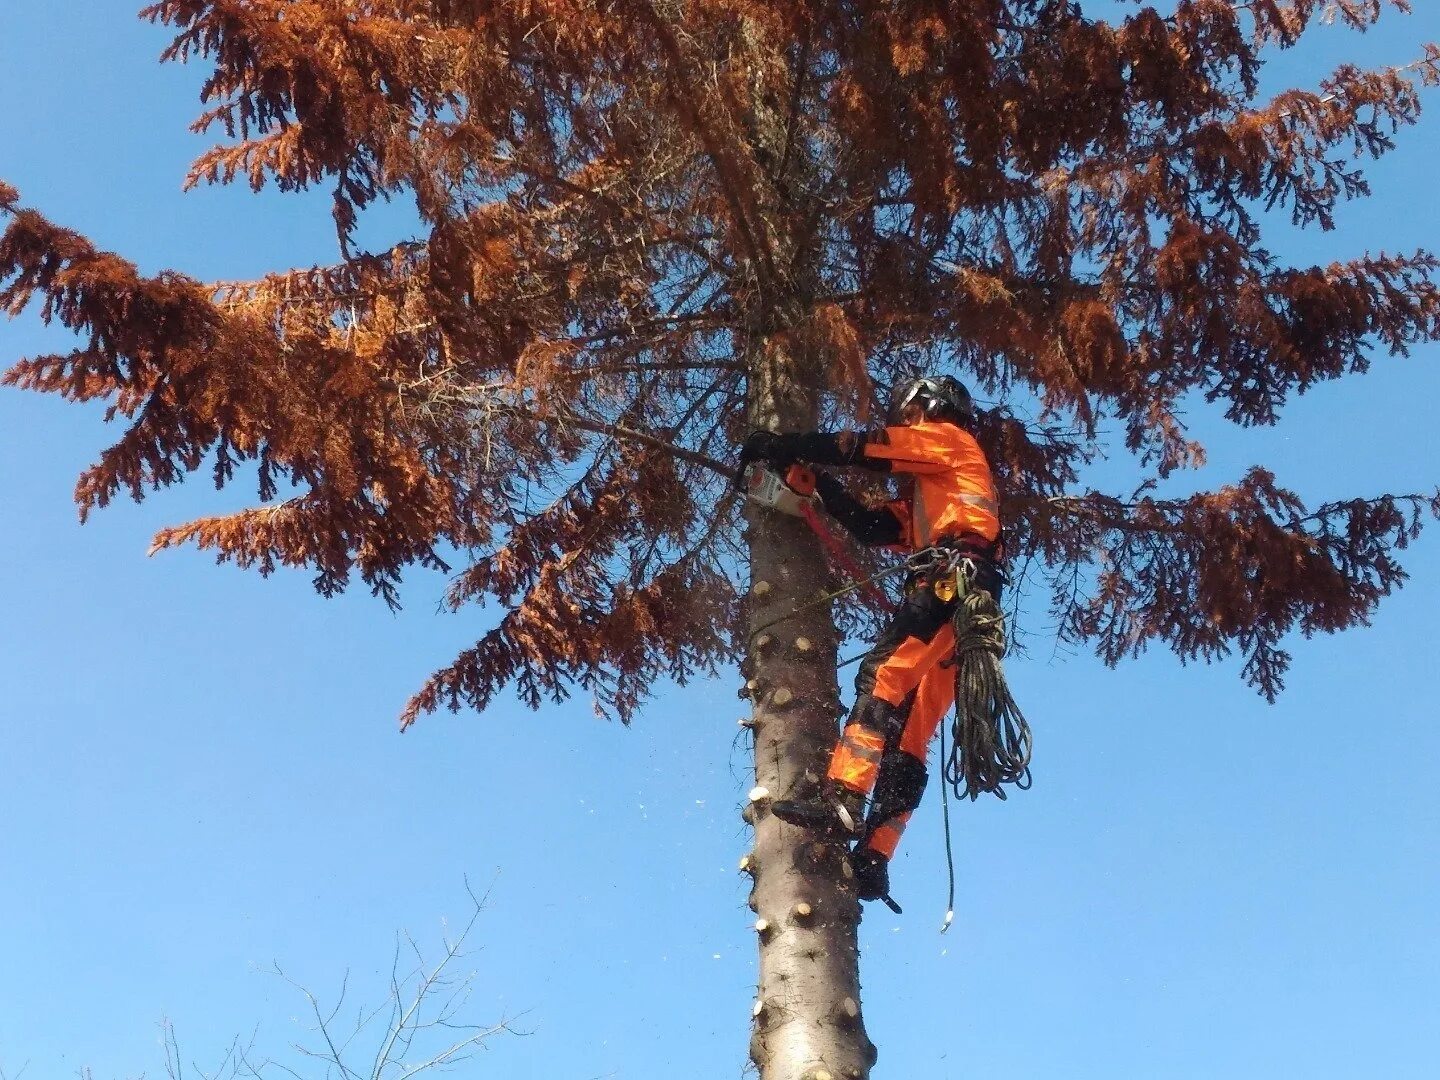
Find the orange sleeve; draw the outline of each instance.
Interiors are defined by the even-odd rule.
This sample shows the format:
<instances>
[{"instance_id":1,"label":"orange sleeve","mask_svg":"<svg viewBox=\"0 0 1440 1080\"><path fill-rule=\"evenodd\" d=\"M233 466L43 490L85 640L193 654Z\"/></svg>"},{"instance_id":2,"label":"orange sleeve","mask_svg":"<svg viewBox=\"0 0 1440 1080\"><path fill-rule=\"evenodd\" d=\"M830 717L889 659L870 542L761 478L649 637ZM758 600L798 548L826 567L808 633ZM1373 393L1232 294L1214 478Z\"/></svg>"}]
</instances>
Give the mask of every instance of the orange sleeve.
<instances>
[{"instance_id":1,"label":"orange sleeve","mask_svg":"<svg viewBox=\"0 0 1440 1080\"><path fill-rule=\"evenodd\" d=\"M956 441L944 430L952 425L931 423L908 426L887 427L870 434L862 451L865 457L889 460L892 472L916 474L935 474L952 469Z\"/></svg>"}]
</instances>

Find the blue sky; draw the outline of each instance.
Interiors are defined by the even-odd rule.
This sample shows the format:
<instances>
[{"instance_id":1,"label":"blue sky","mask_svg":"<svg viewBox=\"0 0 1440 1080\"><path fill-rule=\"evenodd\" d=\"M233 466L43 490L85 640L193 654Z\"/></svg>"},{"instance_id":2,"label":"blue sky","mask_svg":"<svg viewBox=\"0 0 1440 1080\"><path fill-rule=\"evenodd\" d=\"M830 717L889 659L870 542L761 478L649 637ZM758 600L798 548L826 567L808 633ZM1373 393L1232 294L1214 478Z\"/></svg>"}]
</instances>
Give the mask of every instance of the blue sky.
<instances>
[{"instance_id":1,"label":"blue sky","mask_svg":"<svg viewBox=\"0 0 1440 1080\"><path fill-rule=\"evenodd\" d=\"M585 700L531 714L505 697L485 715L431 716L401 738L394 717L423 676L477 636L486 614L436 615L441 579L416 575L397 616L363 593L325 602L298 572L260 579L188 551L144 558L157 527L235 503L243 492L215 494L203 475L142 505L119 504L78 527L70 493L76 475L109 440L96 412L5 390L0 402L0 1067L32 1077L159 1075L161 1018L202 1064L259 1024L258 1045L276 1052L304 1033L303 1002L263 970L275 961L325 998L349 969L355 1000L378 1000L398 927L428 942L465 911L464 876L494 890L477 932L475 1017L519 1016L528 1036L503 1038L460 1076L522 1078L735 1077L743 1065L755 960L737 859L747 846L737 809L748 785L732 677L661 694L630 730L595 720ZM1365 630L1296 644L1289 691L1272 707L1240 684L1237 663L1185 668L1159 653L1111 673L1087 656L1054 655L1037 614L1031 657L1010 662L1012 680L1037 732L1034 790L955 811L961 888L955 929L940 938L945 873L933 787L893 872L905 917L872 908L862 928L867 1018L884 1077L1432 1077L1440 1048L1440 739L1432 703L1440 548L1429 534L1404 556L1414 579ZM0 175L43 211L153 270L172 265L202 278L239 277L334 257L326 200L178 187L202 142L187 134L201 71L155 65L168 36L113 0L9 0L0 16ZM1432 488L1438 479L1436 348L1300 398L1276 431L1240 432L1197 420L1212 457L1196 484L1221 484L1260 460L1311 499ZM1434 116L1372 173L1378 197L1350 208L1330 236L1276 238L1283 254L1315 260L1440 243ZM1440 34L1440 11L1430 9L1360 39L1330 28L1276 69L1278 80L1307 81L1342 57L1402 64ZM29 316L0 326L0 362L66 345Z\"/></svg>"}]
</instances>

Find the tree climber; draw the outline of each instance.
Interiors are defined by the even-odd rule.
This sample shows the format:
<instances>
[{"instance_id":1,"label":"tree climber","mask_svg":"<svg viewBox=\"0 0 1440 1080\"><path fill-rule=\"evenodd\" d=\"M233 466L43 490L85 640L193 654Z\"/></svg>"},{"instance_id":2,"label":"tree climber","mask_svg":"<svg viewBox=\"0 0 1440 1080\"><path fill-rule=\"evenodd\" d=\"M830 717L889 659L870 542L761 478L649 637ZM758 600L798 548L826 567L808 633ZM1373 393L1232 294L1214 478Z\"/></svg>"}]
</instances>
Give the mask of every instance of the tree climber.
<instances>
[{"instance_id":1,"label":"tree climber","mask_svg":"<svg viewBox=\"0 0 1440 1080\"><path fill-rule=\"evenodd\" d=\"M916 571L904 580L904 602L862 661L855 683L857 696L819 791L773 803L773 814L787 822L858 840L850 856L861 900L889 898L888 864L927 783L927 746L955 698L953 617L958 605L955 573ZM880 509L866 508L831 475L818 473L815 488L826 510L862 543L913 552L935 547L963 562L967 588L987 590L998 602L1001 587L999 506L991 468L972 432L974 409L968 390L949 375L910 379L894 387L886 427L868 432L753 433L741 447L741 466L760 460L782 468L796 462L861 468L907 475L906 492ZM862 807L873 790L874 798L861 826Z\"/></svg>"}]
</instances>

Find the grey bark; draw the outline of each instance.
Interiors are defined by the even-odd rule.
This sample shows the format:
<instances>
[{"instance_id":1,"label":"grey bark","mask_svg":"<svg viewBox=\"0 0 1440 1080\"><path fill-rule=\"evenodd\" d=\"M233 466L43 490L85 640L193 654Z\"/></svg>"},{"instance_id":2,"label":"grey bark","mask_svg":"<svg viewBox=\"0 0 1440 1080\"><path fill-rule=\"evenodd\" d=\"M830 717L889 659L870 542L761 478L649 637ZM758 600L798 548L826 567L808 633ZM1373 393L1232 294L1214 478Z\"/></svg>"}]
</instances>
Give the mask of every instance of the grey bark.
<instances>
[{"instance_id":1,"label":"grey bark","mask_svg":"<svg viewBox=\"0 0 1440 1080\"><path fill-rule=\"evenodd\" d=\"M754 847L740 865L754 879L750 899L759 954L759 983L753 1008L750 1054L762 1080L863 1080L877 1054L865 1031L860 1004L857 931L860 911L843 844L778 821L769 810L773 799L811 792L823 776L839 732L838 636L828 603L814 602L830 585L826 554L805 522L749 504L746 511L751 570L749 619L752 632L742 670L751 702L756 786L743 812L754 829ZM779 277L760 290L741 349L748 380L747 416L752 429L787 431L813 429L818 423L825 358L803 353L795 335L782 333L807 315L816 280L813 245L804 239L809 208L780 195L813 181L813 165L787 134L793 121L789 106L803 73L775 63L778 51L763 40L763 27L742 18L738 50L747 65L756 104L746 123L758 160L769 174L749 192L760 214L759 230ZM795 615L756 634L755 629L791 611Z\"/></svg>"},{"instance_id":2,"label":"grey bark","mask_svg":"<svg viewBox=\"0 0 1440 1080\"><path fill-rule=\"evenodd\" d=\"M755 913L760 962L750 1052L763 1080L858 1080L868 1076L876 1051L865 1032L860 1009L857 932L859 908L842 845L780 821L769 812L772 799L812 791L823 775L838 734L837 635L828 605L812 603L828 586L825 555L807 526L801 521L752 505L747 512L751 567L751 627L755 627L800 608L799 614L752 636L744 672L751 701L756 785L743 813L754 828L754 848L741 865L754 878L750 904ZM815 390L798 384L785 354L752 368L750 413L757 426L791 431L815 422Z\"/></svg>"}]
</instances>

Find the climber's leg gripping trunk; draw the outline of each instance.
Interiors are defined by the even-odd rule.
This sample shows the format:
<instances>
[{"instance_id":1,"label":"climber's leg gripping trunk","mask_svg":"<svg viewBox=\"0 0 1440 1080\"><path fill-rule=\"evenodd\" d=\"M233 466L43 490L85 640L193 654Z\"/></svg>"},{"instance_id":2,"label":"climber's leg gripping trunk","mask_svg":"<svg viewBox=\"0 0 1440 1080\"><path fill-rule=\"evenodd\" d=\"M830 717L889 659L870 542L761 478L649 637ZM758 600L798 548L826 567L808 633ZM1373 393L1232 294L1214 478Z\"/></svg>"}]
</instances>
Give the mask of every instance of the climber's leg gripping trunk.
<instances>
[{"instance_id":1,"label":"climber's leg gripping trunk","mask_svg":"<svg viewBox=\"0 0 1440 1080\"><path fill-rule=\"evenodd\" d=\"M902 707L869 694L861 694L852 710L841 737L833 753L827 775L831 781L861 795L868 795L876 784L886 744L903 725L905 714Z\"/></svg>"},{"instance_id":2,"label":"climber's leg gripping trunk","mask_svg":"<svg viewBox=\"0 0 1440 1080\"><path fill-rule=\"evenodd\" d=\"M886 748L912 743L905 735L916 721L929 722L932 733L940 715L950 706L948 698L941 703L943 679L928 678L931 672L945 672L939 665L953 650L953 631L949 623L955 603L940 600L930 588L913 589L876 643L863 659L856 680L857 699L830 762L827 776L831 781L857 793L867 794L876 786ZM917 756L923 772L924 742Z\"/></svg>"}]
</instances>

